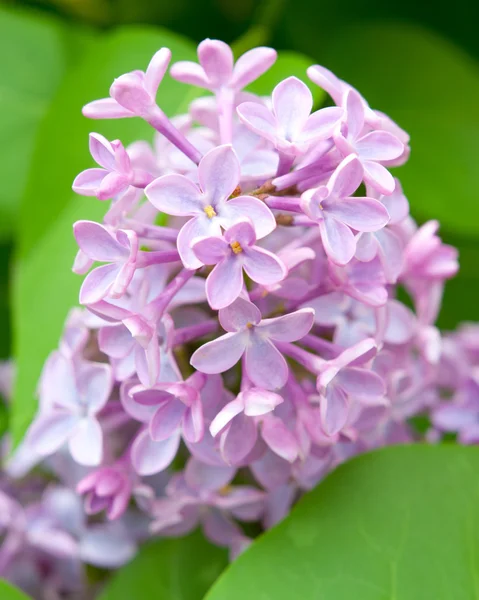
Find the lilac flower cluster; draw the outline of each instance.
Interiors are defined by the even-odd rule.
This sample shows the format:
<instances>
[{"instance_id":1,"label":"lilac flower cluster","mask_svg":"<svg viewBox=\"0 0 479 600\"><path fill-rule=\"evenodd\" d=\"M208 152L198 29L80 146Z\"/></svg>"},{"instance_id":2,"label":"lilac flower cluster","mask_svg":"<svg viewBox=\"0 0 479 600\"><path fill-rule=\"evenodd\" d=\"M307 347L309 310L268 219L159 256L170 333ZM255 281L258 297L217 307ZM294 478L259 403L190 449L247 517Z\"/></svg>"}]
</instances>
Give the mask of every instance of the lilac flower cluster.
<instances>
[{"instance_id":1,"label":"lilac flower cluster","mask_svg":"<svg viewBox=\"0 0 479 600\"><path fill-rule=\"evenodd\" d=\"M123 74L112 83L109 97L84 106L84 115L94 119L140 117L155 129L153 144L141 140L125 148L119 140L109 141L96 132L90 135L90 152L98 165L79 174L72 187L79 194L110 201L102 224L89 221L75 222L74 235L79 247L73 271L86 275L79 295L83 308L71 311L58 349L46 361L39 388L39 412L27 435L21 457L15 456L1 498L11 515L0 524L6 535L0 551L0 573L18 579L8 568L21 548L30 573L42 572L38 564L49 556L49 583L62 589L78 579L82 562L111 567L123 563L147 536L180 536L200 525L208 539L237 555L251 542L241 524L252 521L269 528L283 518L297 498L347 458L376 447L418 439L439 440L444 432L456 432L465 444L479 441L479 331L471 326L443 339L435 324L445 282L457 272L457 250L440 242L434 220L417 228L400 184L388 171L407 162L409 135L383 113L372 109L355 89L319 65L308 68L308 78L327 92L334 106L314 110L310 88L294 76L281 81L266 99L243 90L273 64L277 54L270 48L255 48L234 61L231 49L221 41L205 40L198 46L198 63L178 62L169 69L174 79L212 92L191 102L188 113L169 119L156 103L157 91L170 63L170 50L157 51L146 70ZM12 476L39 460L67 486L28 491L36 502L22 507L24 490L12 490ZM424 437L411 423L413 417L429 413L432 424ZM85 515L106 514L107 524L89 525ZM414 311L396 297L399 289L408 292ZM78 510L81 495L85 513Z\"/></svg>"}]
</instances>

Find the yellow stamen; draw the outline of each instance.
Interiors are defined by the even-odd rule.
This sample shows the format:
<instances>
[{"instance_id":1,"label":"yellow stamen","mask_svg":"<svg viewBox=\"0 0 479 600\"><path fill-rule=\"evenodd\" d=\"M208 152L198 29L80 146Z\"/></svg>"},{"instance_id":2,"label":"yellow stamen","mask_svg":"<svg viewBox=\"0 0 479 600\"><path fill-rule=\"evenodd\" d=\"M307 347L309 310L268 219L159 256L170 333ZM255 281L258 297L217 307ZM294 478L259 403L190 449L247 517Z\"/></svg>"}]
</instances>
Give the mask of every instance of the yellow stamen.
<instances>
[{"instance_id":1,"label":"yellow stamen","mask_svg":"<svg viewBox=\"0 0 479 600\"><path fill-rule=\"evenodd\" d=\"M253 324L250 322L249 321L246 325L247 329L249 329L253 328Z\"/></svg>"},{"instance_id":2,"label":"yellow stamen","mask_svg":"<svg viewBox=\"0 0 479 600\"><path fill-rule=\"evenodd\" d=\"M321 202L319 202L319 208L322 210L324 210L323 206Z\"/></svg>"},{"instance_id":3,"label":"yellow stamen","mask_svg":"<svg viewBox=\"0 0 479 600\"><path fill-rule=\"evenodd\" d=\"M239 242L237 241L235 241L230 244L230 245L232 249L235 254L239 254L239 253L243 252L243 250Z\"/></svg>"},{"instance_id":4,"label":"yellow stamen","mask_svg":"<svg viewBox=\"0 0 479 600\"><path fill-rule=\"evenodd\" d=\"M225 496L229 495L233 491L233 487L232 486L227 484L227 485L222 486L218 491L218 492L221 496Z\"/></svg>"},{"instance_id":5,"label":"yellow stamen","mask_svg":"<svg viewBox=\"0 0 479 600\"><path fill-rule=\"evenodd\" d=\"M211 219L217 215L212 205L208 205L204 207L204 211L209 219Z\"/></svg>"}]
</instances>

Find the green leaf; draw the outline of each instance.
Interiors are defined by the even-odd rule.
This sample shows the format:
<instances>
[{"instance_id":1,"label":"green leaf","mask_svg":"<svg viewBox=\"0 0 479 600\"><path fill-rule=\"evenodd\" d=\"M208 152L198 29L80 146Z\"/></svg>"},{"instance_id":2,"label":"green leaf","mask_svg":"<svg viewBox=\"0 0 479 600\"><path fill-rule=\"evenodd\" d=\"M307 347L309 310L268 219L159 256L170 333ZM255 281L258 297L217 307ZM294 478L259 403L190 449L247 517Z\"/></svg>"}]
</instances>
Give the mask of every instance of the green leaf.
<instances>
[{"instance_id":1,"label":"green leaf","mask_svg":"<svg viewBox=\"0 0 479 600\"><path fill-rule=\"evenodd\" d=\"M207 600L243 600L248 597L266 600L350 600L434 600L439 599L470 600L479 597L479 488L477 477L479 466L479 447L435 446L418 445L386 448L357 458L342 466L303 499L288 518L258 540L228 568L206 596Z\"/></svg>"},{"instance_id":2,"label":"green leaf","mask_svg":"<svg viewBox=\"0 0 479 600\"><path fill-rule=\"evenodd\" d=\"M306 75L306 69L315 62L303 54L292 51L283 51L279 53L278 58L274 65L265 73L249 86L247 90L259 95L270 95L274 87L282 80L290 76L296 76L307 84L313 95L315 105L321 103L325 96L323 91L309 80Z\"/></svg>"},{"instance_id":3,"label":"green leaf","mask_svg":"<svg viewBox=\"0 0 479 600\"><path fill-rule=\"evenodd\" d=\"M21 591L13 586L5 580L0 579L0 596L1 600L28 600L29 597Z\"/></svg>"},{"instance_id":4,"label":"green leaf","mask_svg":"<svg viewBox=\"0 0 479 600\"><path fill-rule=\"evenodd\" d=\"M0 238L9 237L16 225L16 219L28 172L32 157L35 139L39 125L46 112L72 56L67 49L67 41L71 45L72 29L58 20L24 12L11 12L4 9L0 9L0 91L0 138L3 142L0 148L0 177L2 184L0 191Z\"/></svg>"},{"instance_id":5,"label":"green leaf","mask_svg":"<svg viewBox=\"0 0 479 600\"><path fill-rule=\"evenodd\" d=\"M360 90L373 107L387 113L410 133L412 153L408 164L397 170L397 175L402 181L414 215L421 221L432 218L438 218L449 231L473 236L479 232L479 203L476 196L479 185L479 170L476 163L479 152L479 112L476 107L479 96L479 70L476 62L445 39L424 29L407 24L368 23L342 29L324 46L317 49L320 62Z\"/></svg>"},{"instance_id":6,"label":"green leaf","mask_svg":"<svg viewBox=\"0 0 479 600\"><path fill-rule=\"evenodd\" d=\"M17 444L27 428L36 409L35 391L44 360L53 349L57 347L67 312L78 303L78 292L82 279L70 272L77 247L72 234L72 224L79 219L100 220L107 206L95 199L76 196L71 190L72 181L80 171L93 165L88 149L88 132L98 131L111 139L120 138L125 144L137 139L153 140L153 130L138 118L104 121L91 121L81 116L81 108L88 101L106 96L114 78L124 72L137 68L145 68L154 52L163 45L171 48L175 60L193 59L195 55L193 45L183 39L165 31L142 27L122 28L101 39L93 40L77 68L72 70L65 79L43 122L39 133L32 167L21 211L18 255L15 267L12 305L13 311L14 354L18 369L11 416L11 426L14 439ZM174 114L190 89L167 76L161 84L158 98L160 106L169 114Z\"/></svg>"},{"instance_id":7,"label":"green leaf","mask_svg":"<svg viewBox=\"0 0 479 600\"><path fill-rule=\"evenodd\" d=\"M199 600L227 565L227 554L225 550L212 545L205 540L200 532L197 531L187 537L174 539L164 539L153 542L143 547L137 557L114 576L100 596L98 600L132 600L133 598L163 600Z\"/></svg>"}]
</instances>

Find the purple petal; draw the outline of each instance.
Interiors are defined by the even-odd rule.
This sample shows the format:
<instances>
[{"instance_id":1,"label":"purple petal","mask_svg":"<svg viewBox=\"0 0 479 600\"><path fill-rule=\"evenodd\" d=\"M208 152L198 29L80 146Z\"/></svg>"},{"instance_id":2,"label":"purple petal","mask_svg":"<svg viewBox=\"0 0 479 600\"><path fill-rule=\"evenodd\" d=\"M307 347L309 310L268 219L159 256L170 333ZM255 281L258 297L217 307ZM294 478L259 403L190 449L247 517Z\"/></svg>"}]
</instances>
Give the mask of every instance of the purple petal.
<instances>
[{"instance_id":1,"label":"purple petal","mask_svg":"<svg viewBox=\"0 0 479 600\"><path fill-rule=\"evenodd\" d=\"M116 100L121 106L132 112L136 115L141 115L147 113L152 107L154 100L148 92L145 86L144 77L144 73L139 71L132 72L123 74L114 80L110 88L110 96Z\"/></svg>"},{"instance_id":2,"label":"purple petal","mask_svg":"<svg viewBox=\"0 0 479 600\"><path fill-rule=\"evenodd\" d=\"M340 386L346 393L359 400L369 400L375 398L382 398L386 392L384 383L381 377L374 372L362 368L354 367L348 367L341 370L335 378L335 387Z\"/></svg>"},{"instance_id":3,"label":"purple petal","mask_svg":"<svg viewBox=\"0 0 479 600\"><path fill-rule=\"evenodd\" d=\"M401 155L404 149L404 145L391 133L384 131L373 131L360 138L356 143L355 147L362 160L383 161L391 160Z\"/></svg>"},{"instance_id":4,"label":"purple petal","mask_svg":"<svg viewBox=\"0 0 479 600\"><path fill-rule=\"evenodd\" d=\"M127 260L129 256L129 251L121 244L117 240L108 230L107 228L93 221L77 221L74 225L73 229L75 238L81 250L92 260L102 262L115 262Z\"/></svg>"},{"instance_id":5,"label":"purple petal","mask_svg":"<svg viewBox=\"0 0 479 600\"><path fill-rule=\"evenodd\" d=\"M69 448L72 456L75 461L82 465L91 466L96 466L100 464L103 452L103 434L99 423L95 417L84 418L80 421L69 439Z\"/></svg>"},{"instance_id":6,"label":"purple petal","mask_svg":"<svg viewBox=\"0 0 479 600\"><path fill-rule=\"evenodd\" d=\"M255 80L272 66L276 60L277 54L274 49L266 47L258 47L244 53L237 61L233 70L233 76L231 80L231 85L238 91L245 87Z\"/></svg>"},{"instance_id":7,"label":"purple petal","mask_svg":"<svg viewBox=\"0 0 479 600\"><path fill-rule=\"evenodd\" d=\"M146 476L161 472L169 466L173 460L177 452L180 442L180 436L177 432L169 438L165 440L158 442L152 440L147 430L143 430L136 438L132 446L131 455L133 467L139 475Z\"/></svg>"},{"instance_id":8,"label":"purple petal","mask_svg":"<svg viewBox=\"0 0 479 600\"><path fill-rule=\"evenodd\" d=\"M360 134L364 126L364 103L359 93L356 90L350 89L347 95L346 101L348 136L349 139L356 139Z\"/></svg>"},{"instance_id":9,"label":"purple petal","mask_svg":"<svg viewBox=\"0 0 479 600\"><path fill-rule=\"evenodd\" d=\"M170 75L175 79L184 83L196 86L201 88L210 89L210 84L203 68L199 64L189 61L179 61L172 66L170 70Z\"/></svg>"},{"instance_id":10,"label":"purple petal","mask_svg":"<svg viewBox=\"0 0 479 600\"><path fill-rule=\"evenodd\" d=\"M262 438L271 450L277 455L291 463L295 461L298 456L299 450L299 444L292 432L287 428L282 420L277 417L271 416L264 420L261 432Z\"/></svg>"},{"instance_id":11,"label":"purple petal","mask_svg":"<svg viewBox=\"0 0 479 600\"><path fill-rule=\"evenodd\" d=\"M195 255L203 264L208 265L216 264L225 258L226 255L229 254L229 249L228 245L222 237L204 237L198 239L193 243L192 248Z\"/></svg>"},{"instance_id":12,"label":"purple petal","mask_svg":"<svg viewBox=\"0 0 479 600\"><path fill-rule=\"evenodd\" d=\"M109 141L103 135L96 133L90 133L89 140L89 146L90 152L95 161L102 167L108 171L114 171L116 167L114 151Z\"/></svg>"},{"instance_id":13,"label":"purple petal","mask_svg":"<svg viewBox=\"0 0 479 600\"><path fill-rule=\"evenodd\" d=\"M238 242L243 248L253 245L256 241L255 231L251 220L244 218L231 226L225 233L224 238L228 244Z\"/></svg>"},{"instance_id":14,"label":"purple petal","mask_svg":"<svg viewBox=\"0 0 479 600\"><path fill-rule=\"evenodd\" d=\"M232 546L237 540L241 539L244 535L240 527L229 518L222 512L218 510L211 509L206 514L203 521L203 527L204 533L208 540L217 546L228 547Z\"/></svg>"},{"instance_id":15,"label":"purple petal","mask_svg":"<svg viewBox=\"0 0 479 600\"><path fill-rule=\"evenodd\" d=\"M378 253L379 247L378 242L375 235L368 233L363 232L362 234L356 237L356 249L355 258L363 262L368 262L374 259Z\"/></svg>"},{"instance_id":16,"label":"purple petal","mask_svg":"<svg viewBox=\"0 0 479 600\"><path fill-rule=\"evenodd\" d=\"M86 363L82 366L78 378L78 382L83 404L91 415L95 414L103 408L108 400L113 386L113 379L110 365L97 363Z\"/></svg>"},{"instance_id":17,"label":"purple petal","mask_svg":"<svg viewBox=\"0 0 479 600\"><path fill-rule=\"evenodd\" d=\"M145 85L150 94L153 98L155 97L159 86L165 74L171 59L171 51L167 48L162 48L156 52L152 58L147 68L145 75Z\"/></svg>"},{"instance_id":18,"label":"purple petal","mask_svg":"<svg viewBox=\"0 0 479 600\"><path fill-rule=\"evenodd\" d=\"M240 296L233 304L223 309L219 313L219 320L222 327L229 332L238 332L246 329L249 324L258 325L261 320L261 313L257 307L251 302Z\"/></svg>"},{"instance_id":19,"label":"purple petal","mask_svg":"<svg viewBox=\"0 0 479 600\"><path fill-rule=\"evenodd\" d=\"M239 464L252 450L255 445L257 438L257 428L253 418L245 416L242 412L231 421L231 423L221 435L220 440L220 451L223 458L228 465L232 465Z\"/></svg>"},{"instance_id":20,"label":"purple petal","mask_svg":"<svg viewBox=\"0 0 479 600\"><path fill-rule=\"evenodd\" d=\"M251 196L240 196L230 200L222 206L219 215L221 224L226 230L241 219L250 219L254 226L257 239L262 239L271 233L276 227L276 221L274 216L270 209L261 201Z\"/></svg>"},{"instance_id":21,"label":"purple petal","mask_svg":"<svg viewBox=\"0 0 479 600\"><path fill-rule=\"evenodd\" d=\"M251 130L275 144L276 136L276 123L274 117L269 109L263 105L255 102L247 102L240 104L237 108L237 113L242 123L243 123Z\"/></svg>"},{"instance_id":22,"label":"purple petal","mask_svg":"<svg viewBox=\"0 0 479 600\"><path fill-rule=\"evenodd\" d=\"M121 267L113 263L100 266L91 271L84 280L80 290L80 295L79 300L82 305L92 304L101 300L107 296L116 279Z\"/></svg>"},{"instance_id":23,"label":"purple petal","mask_svg":"<svg viewBox=\"0 0 479 600\"><path fill-rule=\"evenodd\" d=\"M264 319L258 327L258 331L274 340L284 342L291 342L299 340L305 336L310 330L314 322L314 310L311 308L304 308L297 311L278 317L270 319Z\"/></svg>"},{"instance_id":24,"label":"purple petal","mask_svg":"<svg viewBox=\"0 0 479 600\"><path fill-rule=\"evenodd\" d=\"M389 283L395 283L401 272L404 262L403 251L404 247L401 238L395 233L389 229L387 228L375 233L375 238L378 244L378 254L386 276Z\"/></svg>"},{"instance_id":25,"label":"purple petal","mask_svg":"<svg viewBox=\"0 0 479 600\"><path fill-rule=\"evenodd\" d=\"M219 40L206 39L199 44L198 49L198 59L212 85L217 87L228 83L231 78L233 71L233 54L231 48L225 43Z\"/></svg>"},{"instance_id":26,"label":"purple petal","mask_svg":"<svg viewBox=\"0 0 479 600\"><path fill-rule=\"evenodd\" d=\"M331 196L333 196L337 199L342 199L351 196L358 188L361 185L363 177L363 167L357 156L353 154L346 157L339 165L334 172L329 181L327 186L330 191Z\"/></svg>"},{"instance_id":27,"label":"purple petal","mask_svg":"<svg viewBox=\"0 0 479 600\"><path fill-rule=\"evenodd\" d=\"M127 189L130 183L130 177L124 174L115 172L110 172L103 179L96 194L99 200L106 200L116 196Z\"/></svg>"},{"instance_id":28,"label":"purple petal","mask_svg":"<svg viewBox=\"0 0 479 600\"><path fill-rule=\"evenodd\" d=\"M245 350L249 335L245 332L239 332L237 333L228 333L214 340L203 345L195 351L191 358L190 363L194 368L204 373L211 374L220 373L225 371L232 367L239 361Z\"/></svg>"},{"instance_id":29,"label":"purple petal","mask_svg":"<svg viewBox=\"0 0 479 600\"><path fill-rule=\"evenodd\" d=\"M253 388L243 393L245 416L260 416L272 412L274 408L283 402L283 398L279 395L270 391L259 388Z\"/></svg>"},{"instance_id":30,"label":"purple petal","mask_svg":"<svg viewBox=\"0 0 479 600\"><path fill-rule=\"evenodd\" d=\"M344 89L345 88L344 83L335 76L331 71L320 65L315 65L307 68L307 75L313 82L324 90L330 95L334 102L338 105L342 104Z\"/></svg>"},{"instance_id":31,"label":"purple petal","mask_svg":"<svg viewBox=\"0 0 479 600\"><path fill-rule=\"evenodd\" d=\"M83 171L76 177L72 185L72 190L81 195L88 196L95 196L103 180L108 174L106 170L98 168L92 168Z\"/></svg>"},{"instance_id":32,"label":"purple petal","mask_svg":"<svg viewBox=\"0 0 479 600\"><path fill-rule=\"evenodd\" d=\"M374 189L383 194L389 195L395 190L395 181L393 177L387 169L379 163L372 161L362 161L364 172L364 178L367 183L371 185Z\"/></svg>"},{"instance_id":33,"label":"purple petal","mask_svg":"<svg viewBox=\"0 0 479 600\"><path fill-rule=\"evenodd\" d=\"M192 248L193 241L199 238L208 237L221 236L221 229L219 220L215 217L211 219L207 218L206 215L199 215L198 217L194 217L187 222L181 229L178 235L177 242L178 251L181 259L185 267L189 269L196 269L204 265L196 256Z\"/></svg>"},{"instance_id":34,"label":"purple petal","mask_svg":"<svg viewBox=\"0 0 479 600\"><path fill-rule=\"evenodd\" d=\"M130 394L132 386L129 382L124 382L120 389L120 397L121 403L126 413L136 420L143 423L149 423L157 409L157 406L150 406L141 404L134 399Z\"/></svg>"},{"instance_id":35,"label":"purple petal","mask_svg":"<svg viewBox=\"0 0 479 600\"><path fill-rule=\"evenodd\" d=\"M324 247L325 252L332 261L339 265L346 265L353 257L356 250L356 242L353 234L349 227L341 222L324 214L325 218L320 224L321 237Z\"/></svg>"},{"instance_id":36,"label":"purple petal","mask_svg":"<svg viewBox=\"0 0 479 600\"><path fill-rule=\"evenodd\" d=\"M136 346L135 353L135 364L138 376L142 384L147 387L152 386L157 382L160 369L160 350L158 341L156 337L154 337L145 349L139 345Z\"/></svg>"},{"instance_id":37,"label":"purple petal","mask_svg":"<svg viewBox=\"0 0 479 600\"><path fill-rule=\"evenodd\" d=\"M300 137L301 132L305 126L312 109L313 102L312 95L308 87L302 81L295 77L288 77L277 85L272 92L272 101L274 113L282 128L282 134L287 140L292 141Z\"/></svg>"},{"instance_id":38,"label":"purple petal","mask_svg":"<svg viewBox=\"0 0 479 600\"><path fill-rule=\"evenodd\" d=\"M57 451L68 439L78 425L79 419L77 415L73 415L69 412L56 410L46 415L37 417L29 429L28 438L32 448L41 455L49 455Z\"/></svg>"},{"instance_id":39,"label":"purple petal","mask_svg":"<svg viewBox=\"0 0 479 600\"><path fill-rule=\"evenodd\" d=\"M323 140L331 137L339 122L344 112L342 108L334 107L327 107L319 110L310 115L305 124L299 137L299 140L303 142L316 141Z\"/></svg>"},{"instance_id":40,"label":"purple petal","mask_svg":"<svg viewBox=\"0 0 479 600\"><path fill-rule=\"evenodd\" d=\"M206 296L211 307L215 310L222 309L232 304L239 296L243 288L243 273L241 260L234 253L230 252L226 257L213 268L206 281Z\"/></svg>"},{"instance_id":41,"label":"purple petal","mask_svg":"<svg viewBox=\"0 0 479 600\"><path fill-rule=\"evenodd\" d=\"M98 335L98 339L99 349L108 356L115 358L124 358L130 353L134 345L134 340L129 330L123 324L119 324L100 328Z\"/></svg>"},{"instance_id":42,"label":"purple petal","mask_svg":"<svg viewBox=\"0 0 479 600\"><path fill-rule=\"evenodd\" d=\"M243 250L243 267L248 276L254 281L263 285L270 285L281 281L287 276L287 269L280 259L272 253L257 246Z\"/></svg>"},{"instance_id":43,"label":"purple petal","mask_svg":"<svg viewBox=\"0 0 479 600\"><path fill-rule=\"evenodd\" d=\"M185 470L185 478L189 486L202 490L214 491L219 489L228 484L233 478L236 472L236 468L228 466L213 466L204 463L195 458L190 458L187 463Z\"/></svg>"},{"instance_id":44,"label":"purple petal","mask_svg":"<svg viewBox=\"0 0 479 600\"><path fill-rule=\"evenodd\" d=\"M389 301L387 306L388 316L388 321L386 330L384 336L385 342L393 344L403 344L408 342L413 336L416 330L417 324L415 315L409 308L400 302L394 299Z\"/></svg>"},{"instance_id":45,"label":"purple petal","mask_svg":"<svg viewBox=\"0 0 479 600\"><path fill-rule=\"evenodd\" d=\"M237 157L231 145L223 145L210 150L201 160L198 167L198 174L200 186L207 200L207 204L212 205L215 209L229 198L237 186L240 178L240 165Z\"/></svg>"},{"instance_id":46,"label":"purple petal","mask_svg":"<svg viewBox=\"0 0 479 600\"><path fill-rule=\"evenodd\" d=\"M330 293L322 295L307 303L309 307L313 308L315 312L314 320L318 323L327 326L335 326L342 321L345 312L350 306L351 300L341 292L330 292Z\"/></svg>"},{"instance_id":47,"label":"purple petal","mask_svg":"<svg viewBox=\"0 0 479 600\"><path fill-rule=\"evenodd\" d=\"M182 430L185 438L188 442L195 443L199 442L203 438L204 432L204 423L202 405L199 399L190 405L186 411L184 417Z\"/></svg>"},{"instance_id":48,"label":"purple petal","mask_svg":"<svg viewBox=\"0 0 479 600\"><path fill-rule=\"evenodd\" d=\"M248 376L255 386L271 390L282 388L286 383L289 371L286 361L283 356L275 346L267 339L262 338L257 334L252 334L250 344L246 347L245 362L246 371Z\"/></svg>"},{"instance_id":49,"label":"purple petal","mask_svg":"<svg viewBox=\"0 0 479 600\"><path fill-rule=\"evenodd\" d=\"M451 403L447 404L444 404L433 412L432 417L432 421L435 427L444 431L459 431L462 429L471 425L476 417L476 413L465 407Z\"/></svg>"},{"instance_id":50,"label":"purple petal","mask_svg":"<svg viewBox=\"0 0 479 600\"><path fill-rule=\"evenodd\" d=\"M244 399L244 395L239 395L239 396L227 404L221 409L213 420L210 426L210 432L213 437L215 437L227 427L237 415L244 411L245 406Z\"/></svg>"},{"instance_id":51,"label":"purple petal","mask_svg":"<svg viewBox=\"0 0 479 600\"><path fill-rule=\"evenodd\" d=\"M382 203L377 200L369 198L351 198L329 203L325 207L326 212L337 220L349 226L358 231L365 232L370 232L379 230L387 224L389 220L389 216L386 209Z\"/></svg>"},{"instance_id":52,"label":"purple petal","mask_svg":"<svg viewBox=\"0 0 479 600\"><path fill-rule=\"evenodd\" d=\"M349 403L346 394L336 386L332 385L327 388L326 396L321 399L320 409L321 423L324 431L328 436L332 436L341 431L347 422L349 411Z\"/></svg>"},{"instance_id":53,"label":"purple petal","mask_svg":"<svg viewBox=\"0 0 479 600\"><path fill-rule=\"evenodd\" d=\"M168 402L166 402L158 408L150 423L150 435L153 441L163 441L171 437L179 428L184 414L186 410L186 406L180 401L175 399Z\"/></svg>"},{"instance_id":54,"label":"purple petal","mask_svg":"<svg viewBox=\"0 0 479 600\"><path fill-rule=\"evenodd\" d=\"M131 534L126 532L123 528L106 525L93 525L86 529L80 541L80 549L79 549L81 560L90 564L109 569L114 569L119 567L131 560L136 552L136 546L134 542L131 538Z\"/></svg>"},{"instance_id":55,"label":"purple petal","mask_svg":"<svg viewBox=\"0 0 479 600\"><path fill-rule=\"evenodd\" d=\"M170 174L157 178L145 188L145 194L149 201L161 212L175 216L189 216L203 213L203 209L204 203L199 189L191 180L182 175Z\"/></svg>"},{"instance_id":56,"label":"purple petal","mask_svg":"<svg viewBox=\"0 0 479 600\"><path fill-rule=\"evenodd\" d=\"M133 112L123 107L113 98L105 98L99 100L93 101L85 105L82 110L83 115L88 118L96 119L100 119L132 117L137 116Z\"/></svg>"}]
</instances>

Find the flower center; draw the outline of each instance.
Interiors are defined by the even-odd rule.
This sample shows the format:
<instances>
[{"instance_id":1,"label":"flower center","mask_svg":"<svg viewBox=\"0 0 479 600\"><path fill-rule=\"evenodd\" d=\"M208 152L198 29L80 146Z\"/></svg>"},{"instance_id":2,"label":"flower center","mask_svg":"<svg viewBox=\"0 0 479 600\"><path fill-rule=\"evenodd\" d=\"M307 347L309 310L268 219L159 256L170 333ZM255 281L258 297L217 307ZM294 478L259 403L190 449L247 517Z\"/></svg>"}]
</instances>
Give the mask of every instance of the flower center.
<instances>
[{"instance_id":1,"label":"flower center","mask_svg":"<svg viewBox=\"0 0 479 600\"><path fill-rule=\"evenodd\" d=\"M212 205L208 205L204 207L204 211L209 219L211 219L217 215L217 214Z\"/></svg>"},{"instance_id":2,"label":"flower center","mask_svg":"<svg viewBox=\"0 0 479 600\"><path fill-rule=\"evenodd\" d=\"M246 325L247 330L248 329L252 329L253 328L253 324L250 322L249 321Z\"/></svg>"},{"instance_id":3,"label":"flower center","mask_svg":"<svg viewBox=\"0 0 479 600\"><path fill-rule=\"evenodd\" d=\"M239 253L243 252L243 250L239 242L237 241L233 241L230 245L230 246L235 254L239 254Z\"/></svg>"}]
</instances>

